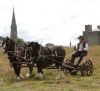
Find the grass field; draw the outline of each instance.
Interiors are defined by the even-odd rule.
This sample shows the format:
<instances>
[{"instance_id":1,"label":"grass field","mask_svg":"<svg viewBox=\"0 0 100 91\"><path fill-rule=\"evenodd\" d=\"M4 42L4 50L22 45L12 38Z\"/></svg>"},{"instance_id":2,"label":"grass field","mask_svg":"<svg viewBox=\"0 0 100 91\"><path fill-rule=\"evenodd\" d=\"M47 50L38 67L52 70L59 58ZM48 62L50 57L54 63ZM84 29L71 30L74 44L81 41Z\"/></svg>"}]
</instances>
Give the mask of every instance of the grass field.
<instances>
[{"instance_id":1,"label":"grass field","mask_svg":"<svg viewBox=\"0 0 100 91\"><path fill-rule=\"evenodd\" d=\"M21 81L16 80L16 77L14 73L13 68L10 68L9 64L9 60L7 59L7 55L3 53L3 51L4 50L0 49L0 91L100 91L100 46L95 46L90 48L89 53L87 57L87 58L91 59L94 65L94 71L93 76L89 77L81 77L79 73L77 76L71 76L70 74L66 74L66 76L63 76L62 79L58 80L59 81L55 80L57 81L54 80L56 75L56 70L54 69L50 70L52 69L45 69L44 71L45 75L45 79L40 81L36 79L35 75L36 73L36 69L33 70L33 77L31 78L27 78L19 80ZM70 58L71 54L73 51L73 49L67 48L65 48L66 52L66 58ZM25 74L28 70L28 68L22 68L21 72L24 76Z\"/></svg>"}]
</instances>

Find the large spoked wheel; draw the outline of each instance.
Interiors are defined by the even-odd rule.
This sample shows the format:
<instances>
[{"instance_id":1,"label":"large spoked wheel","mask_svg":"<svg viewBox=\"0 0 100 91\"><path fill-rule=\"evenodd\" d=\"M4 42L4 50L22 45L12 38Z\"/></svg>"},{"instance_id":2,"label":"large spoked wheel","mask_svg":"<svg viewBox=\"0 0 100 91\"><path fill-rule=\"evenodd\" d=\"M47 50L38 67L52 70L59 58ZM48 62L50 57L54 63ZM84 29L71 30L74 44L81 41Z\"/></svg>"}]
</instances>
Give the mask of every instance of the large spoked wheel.
<instances>
[{"instance_id":1,"label":"large spoked wheel","mask_svg":"<svg viewBox=\"0 0 100 91\"><path fill-rule=\"evenodd\" d=\"M93 72L93 64L91 60L86 60L85 62L80 65L80 71L82 76L92 76Z\"/></svg>"}]
</instances>

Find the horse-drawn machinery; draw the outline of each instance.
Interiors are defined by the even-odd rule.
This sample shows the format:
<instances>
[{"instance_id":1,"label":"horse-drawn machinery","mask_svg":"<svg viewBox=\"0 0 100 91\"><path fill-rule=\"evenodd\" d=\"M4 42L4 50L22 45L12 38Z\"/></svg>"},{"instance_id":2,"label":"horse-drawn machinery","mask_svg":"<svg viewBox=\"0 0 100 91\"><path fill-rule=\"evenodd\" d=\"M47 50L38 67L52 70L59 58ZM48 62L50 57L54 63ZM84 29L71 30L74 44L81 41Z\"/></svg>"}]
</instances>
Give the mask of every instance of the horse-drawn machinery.
<instances>
[{"instance_id":1,"label":"horse-drawn machinery","mask_svg":"<svg viewBox=\"0 0 100 91\"><path fill-rule=\"evenodd\" d=\"M62 66L62 70L63 70L65 74L68 73L70 73L72 75L78 75L76 74L80 72L81 76L92 76L93 74L93 64L91 60L87 59L83 59L82 63L78 66L76 65L71 65L71 61L68 59L67 58L66 62L60 63L59 61L58 64L59 62ZM21 64L23 68L24 67L29 67L27 66L33 63L32 61L27 61L27 59L23 59L25 60L23 61L12 62L12 64ZM46 69L59 69L53 65L46 67ZM41 56L44 60L46 58L47 59L51 59L47 57L49 56ZM52 59L52 61L53 61L57 62L57 60ZM36 67L36 65L33 65L33 67ZM34 58L32 59L36 59L38 58Z\"/></svg>"},{"instance_id":2,"label":"horse-drawn machinery","mask_svg":"<svg viewBox=\"0 0 100 91\"><path fill-rule=\"evenodd\" d=\"M22 51L21 50L17 50L16 52L15 48L16 50L15 46L16 48L14 41L12 41L12 40L8 38L5 43L6 43L6 48L5 48L7 52L9 60L10 60L11 64L12 64L16 75L18 76L20 75L20 71L21 67L29 67L29 73L32 74L33 67L37 67L38 71L38 73L44 74L43 73L42 69L47 68L51 69L55 69L61 67L62 70L67 73L69 72L70 74L75 75L79 72L80 72L82 76L91 76L93 73L93 65L91 60L84 60L83 58L83 63L80 63L82 64L78 66L74 65L71 65L71 62L68 58L65 63L64 61L65 55L66 54L64 49L62 48L64 47L54 46L54 47L50 49L51 48L41 46L38 42L31 42L28 46L24 47Z\"/></svg>"},{"instance_id":3,"label":"horse-drawn machinery","mask_svg":"<svg viewBox=\"0 0 100 91\"><path fill-rule=\"evenodd\" d=\"M67 58L64 69L65 71L71 73L69 74L75 75L79 72L80 72L82 76L92 76L93 72L93 65L92 61L87 59L83 59L83 61L79 66L75 65L71 65L69 58L68 60Z\"/></svg>"}]
</instances>

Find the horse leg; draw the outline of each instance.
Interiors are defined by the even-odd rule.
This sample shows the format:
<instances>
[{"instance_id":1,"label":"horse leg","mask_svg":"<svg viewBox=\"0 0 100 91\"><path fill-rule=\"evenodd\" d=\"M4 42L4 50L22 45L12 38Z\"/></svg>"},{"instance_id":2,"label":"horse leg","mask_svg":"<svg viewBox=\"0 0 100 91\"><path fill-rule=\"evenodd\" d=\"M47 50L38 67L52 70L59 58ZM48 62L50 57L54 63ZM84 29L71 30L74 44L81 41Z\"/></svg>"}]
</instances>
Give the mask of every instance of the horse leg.
<instances>
[{"instance_id":1,"label":"horse leg","mask_svg":"<svg viewBox=\"0 0 100 91\"><path fill-rule=\"evenodd\" d=\"M41 67L38 67L38 77L40 80L44 79L43 70Z\"/></svg>"},{"instance_id":2,"label":"horse leg","mask_svg":"<svg viewBox=\"0 0 100 91\"><path fill-rule=\"evenodd\" d=\"M44 76L43 69L41 69L41 77L40 75L41 79L44 79Z\"/></svg>"},{"instance_id":3,"label":"horse leg","mask_svg":"<svg viewBox=\"0 0 100 91\"><path fill-rule=\"evenodd\" d=\"M23 64L18 64L18 67L17 68L19 76L23 79L25 79L25 77L21 74L20 73L22 65Z\"/></svg>"},{"instance_id":4,"label":"horse leg","mask_svg":"<svg viewBox=\"0 0 100 91\"><path fill-rule=\"evenodd\" d=\"M59 67L56 78L55 79L57 80L61 78L61 66L59 66Z\"/></svg>"},{"instance_id":5,"label":"horse leg","mask_svg":"<svg viewBox=\"0 0 100 91\"><path fill-rule=\"evenodd\" d=\"M14 71L18 80L20 79L20 72L21 66L20 68L18 64L13 64Z\"/></svg>"},{"instance_id":6,"label":"horse leg","mask_svg":"<svg viewBox=\"0 0 100 91\"><path fill-rule=\"evenodd\" d=\"M29 69L29 73L26 74L27 79L28 78L32 76L33 66L33 64L30 64L28 65Z\"/></svg>"},{"instance_id":7,"label":"horse leg","mask_svg":"<svg viewBox=\"0 0 100 91\"><path fill-rule=\"evenodd\" d=\"M29 74L32 75L33 68L33 64L30 64L29 67Z\"/></svg>"}]
</instances>

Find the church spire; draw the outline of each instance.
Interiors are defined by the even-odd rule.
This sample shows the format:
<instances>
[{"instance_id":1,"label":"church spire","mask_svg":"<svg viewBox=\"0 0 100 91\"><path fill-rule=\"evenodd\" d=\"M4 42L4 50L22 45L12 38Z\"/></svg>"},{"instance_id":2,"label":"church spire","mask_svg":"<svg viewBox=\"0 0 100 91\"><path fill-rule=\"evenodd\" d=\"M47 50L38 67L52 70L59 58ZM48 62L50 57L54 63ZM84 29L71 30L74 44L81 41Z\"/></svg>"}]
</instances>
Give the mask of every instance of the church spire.
<instances>
[{"instance_id":1,"label":"church spire","mask_svg":"<svg viewBox=\"0 0 100 91\"><path fill-rule=\"evenodd\" d=\"M10 38L15 41L17 40L17 28L15 16L14 7L13 9L12 19L11 28L11 33Z\"/></svg>"},{"instance_id":2,"label":"church spire","mask_svg":"<svg viewBox=\"0 0 100 91\"><path fill-rule=\"evenodd\" d=\"M13 11L12 20L12 24L16 24L15 14L14 9L13 7Z\"/></svg>"}]
</instances>

